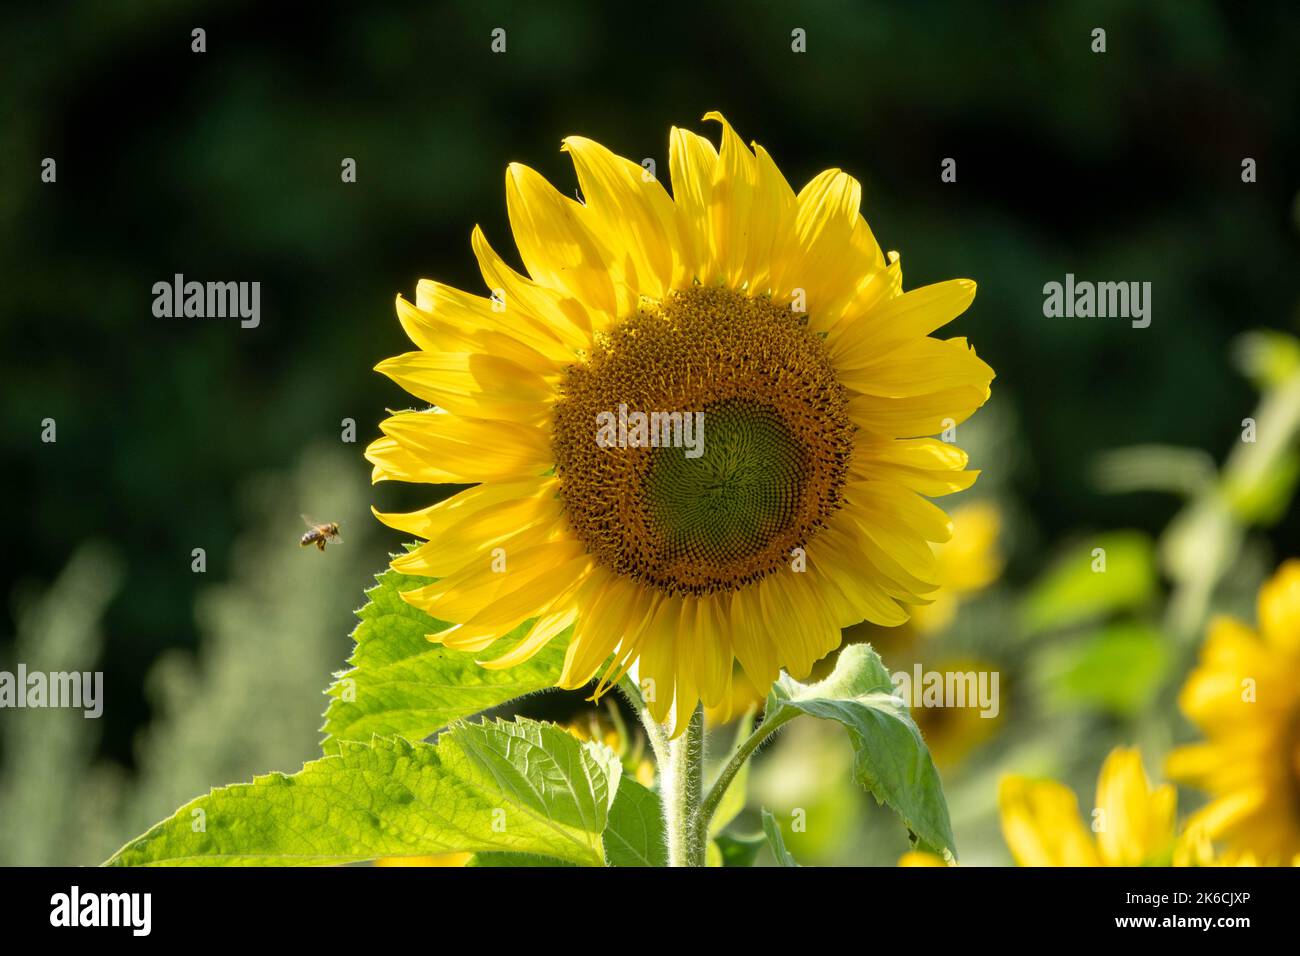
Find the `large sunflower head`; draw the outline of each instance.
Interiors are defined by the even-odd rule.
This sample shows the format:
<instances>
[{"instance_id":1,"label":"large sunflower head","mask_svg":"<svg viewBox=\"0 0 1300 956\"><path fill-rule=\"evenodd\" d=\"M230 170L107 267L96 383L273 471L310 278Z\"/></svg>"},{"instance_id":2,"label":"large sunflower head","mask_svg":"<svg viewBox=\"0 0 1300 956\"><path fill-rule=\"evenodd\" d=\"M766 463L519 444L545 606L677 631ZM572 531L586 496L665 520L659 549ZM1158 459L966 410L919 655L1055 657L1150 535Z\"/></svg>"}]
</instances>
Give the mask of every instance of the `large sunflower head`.
<instances>
[{"instance_id":1,"label":"large sunflower head","mask_svg":"<svg viewBox=\"0 0 1300 956\"><path fill-rule=\"evenodd\" d=\"M730 694L734 660L754 687L767 688L782 668L799 678L840 642L840 628L865 620L896 626L937 586L932 544L950 537L948 516L926 499L967 488L976 477L960 448L930 436L951 430L987 400L993 372L963 340L929 337L970 305L975 283L955 279L904 293L898 254L884 255L859 211L861 185L841 170L827 170L795 194L763 147L748 148L718 113L707 115L722 127L721 149L692 131L671 130L672 197L648 170L581 136L565 139L583 199L571 200L526 166L511 164L505 180L510 223L527 276L506 265L476 228L471 241L488 289L483 297L422 280L414 304L398 297L397 316L418 349L377 367L432 408L392 415L367 451L376 479L475 485L424 511L378 517L428 542L393 562L396 569L439 579L404 596L448 626L432 639L476 653L523 624L523 640L484 666L509 667L568 635L561 686L575 688L602 674L602 688L635 665L652 715L681 727L698 702L715 707Z\"/></svg>"}]
</instances>

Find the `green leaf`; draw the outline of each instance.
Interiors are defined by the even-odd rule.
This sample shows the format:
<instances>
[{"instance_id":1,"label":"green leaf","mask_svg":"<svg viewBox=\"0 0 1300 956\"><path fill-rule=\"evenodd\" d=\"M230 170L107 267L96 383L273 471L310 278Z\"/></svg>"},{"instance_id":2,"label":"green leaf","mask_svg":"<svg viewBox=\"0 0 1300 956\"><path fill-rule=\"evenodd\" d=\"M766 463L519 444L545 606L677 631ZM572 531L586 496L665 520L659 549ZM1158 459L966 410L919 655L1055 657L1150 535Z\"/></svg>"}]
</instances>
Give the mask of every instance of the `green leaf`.
<instances>
[{"instance_id":1,"label":"green leaf","mask_svg":"<svg viewBox=\"0 0 1300 956\"><path fill-rule=\"evenodd\" d=\"M1096 708L1121 716L1135 716L1147 705L1158 691L1169 662L1168 644L1158 629L1142 623L1125 622L1112 625L1096 633L1065 645L1046 649L1034 662L1035 677L1054 706L1069 708Z\"/></svg>"},{"instance_id":2,"label":"green leaf","mask_svg":"<svg viewBox=\"0 0 1300 956\"><path fill-rule=\"evenodd\" d=\"M573 864L560 861L553 858L533 854L496 852L475 853L464 865L468 868L500 868L573 866Z\"/></svg>"},{"instance_id":3,"label":"green leaf","mask_svg":"<svg viewBox=\"0 0 1300 956\"><path fill-rule=\"evenodd\" d=\"M783 722L801 713L838 722L847 729L855 754L853 772L857 781L901 817L907 827L926 848L942 855L956 852L941 781L924 741L904 702L898 696L880 657L868 644L845 646L831 675L819 683L804 685L783 673L768 697L765 722Z\"/></svg>"},{"instance_id":4,"label":"green leaf","mask_svg":"<svg viewBox=\"0 0 1300 956\"><path fill-rule=\"evenodd\" d=\"M763 830L766 836L768 844L779 866L784 867L795 867L800 866L786 848L780 826L771 812L764 807L761 812Z\"/></svg>"},{"instance_id":5,"label":"green leaf","mask_svg":"<svg viewBox=\"0 0 1300 956\"><path fill-rule=\"evenodd\" d=\"M722 834L714 838L714 843L719 849L724 867L752 867L760 849L767 841L763 834L740 836L729 834Z\"/></svg>"},{"instance_id":6,"label":"green leaf","mask_svg":"<svg viewBox=\"0 0 1300 956\"><path fill-rule=\"evenodd\" d=\"M716 841L710 840L706 842L705 855L705 866L712 868L720 868L724 866L725 862L720 848Z\"/></svg>"},{"instance_id":7,"label":"green leaf","mask_svg":"<svg viewBox=\"0 0 1300 956\"><path fill-rule=\"evenodd\" d=\"M449 626L404 601L399 593L430 583L430 579L403 575L388 569L376 577L378 584L367 592L368 603L357 613L360 621L353 635L356 645L349 662L351 669L341 673L326 693L332 698L325 713L323 752L337 753L340 740L367 741L374 735L423 739L457 720L555 685L561 671L566 641L562 635L530 660L512 668L496 671L483 669L475 660L497 656L523 634L526 623L485 651L474 654L456 651L428 641L425 637Z\"/></svg>"},{"instance_id":8,"label":"green leaf","mask_svg":"<svg viewBox=\"0 0 1300 956\"><path fill-rule=\"evenodd\" d=\"M535 854L582 865L604 865L603 835L622 771L617 757L604 744L584 743L556 725L523 720L456 724L433 745L409 742L399 738L376 738L369 744L340 740L337 754L312 761L294 775L272 774L241 784L214 790L188 804L119 851L108 863L115 865L311 865L356 862L387 856L419 856L452 852Z\"/></svg>"},{"instance_id":9,"label":"green leaf","mask_svg":"<svg viewBox=\"0 0 1300 956\"><path fill-rule=\"evenodd\" d=\"M1149 537L1139 532L1119 531L1100 535L1069 550L1032 586L1022 609L1025 628L1031 633L1071 627L1122 610L1138 607L1150 599L1156 590L1157 579L1154 547Z\"/></svg>"},{"instance_id":10,"label":"green leaf","mask_svg":"<svg viewBox=\"0 0 1300 956\"><path fill-rule=\"evenodd\" d=\"M610 810L604 838L608 862L613 866L663 867L667 865L667 854L661 802L657 794L625 775L620 781L617 794Z\"/></svg>"}]
</instances>

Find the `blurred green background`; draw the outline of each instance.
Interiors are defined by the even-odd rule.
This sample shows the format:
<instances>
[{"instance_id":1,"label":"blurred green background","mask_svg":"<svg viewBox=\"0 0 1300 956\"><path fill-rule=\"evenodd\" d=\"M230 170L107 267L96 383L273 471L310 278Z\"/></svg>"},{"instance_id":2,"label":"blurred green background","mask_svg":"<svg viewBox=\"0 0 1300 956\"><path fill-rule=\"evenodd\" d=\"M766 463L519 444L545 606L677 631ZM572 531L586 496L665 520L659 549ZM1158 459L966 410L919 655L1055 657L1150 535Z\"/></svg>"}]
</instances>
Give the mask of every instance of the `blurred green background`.
<instances>
[{"instance_id":1,"label":"blurred green background","mask_svg":"<svg viewBox=\"0 0 1300 956\"><path fill-rule=\"evenodd\" d=\"M0 348L7 546L0 557L0 668L104 670L107 707L97 723L62 712L0 712L0 863L90 863L200 790L312 757L329 674L347 658L352 609L400 539L371 520L368 505L397 511L429 503L430 488L370 487L361 453L387 408L408 402L372 365L408 348L391 306L423 276L482 291L468 241L474 223L511 256L502 178L508 161L528 162L567 192L577 185L559 139L579 132L666 172L668 130L720 108L743 136L766 145L796 188L824 167L841 166L864 182L864 211L883 247L902 252L906 288L961 275L980 283L975 306L943 334L968 336L998 373L992 402L958 436L985 474L970 495L996 504L1005 570L932 646L1004 668L1005 726L973 756L946 772L959 844L975 861L1004 859L992 805L998 772L1037 766L1090 791L1100 757L1113 743L1149 741L1154 755L1181 733L1170 698L1189 660L1173 632L1197 629L1209 606L1244 609L1275 560L1300 551L1300 510L1292 505L1294 432L1272 459L1245 463L1258 499L1214 540L1227 557L1161 535L1185 504L1150 474L1195 495L1205 471L1240 446L1241 421L1291 374L1289 340L1240 339L1252 329L1297 330L1297 173L1300 169L1300 13L1292 3L1165 2L668 4L316 3L298 13L247 2L83 2L7 11L0 37L0 224ZM154 318L151 286L180 272L188 278L261 281L262 325ZM1070 271L1082 279L1152 282L1153 324L1142 331L1119 319L1044 319L1041 287ZM901 834L855 795L821 794L858 836L791 843L811 860L893 862ZM1130 569L1119 596L1044 577L1044 567L1116 530ZM765 753L754 787L770 803L809 780L823 745L831 766L848 752L819 737ZM300 511L342 522L346 544L321 554L296 548ZM1150 443L1202 451L1176 460L1106 454ZM532 707L562 718L582 702L555 694ZM1092 28L1107 29L1107 53L1090 52ZM957 159L957 182L940 182L942 158ZM57 183L40 182L43 158L57 159ZM357 183L339 181L344 157L357 160ZM807 30L807 54L791 53L793 28ZM1258 182L1242 183L1242 158L1258 161ZM192 28L206 29L207 53L191 53ZM489 51L493 28L507 30L507 52ZM44 418L57 421L57 443L40 441ZM356 420L356 444L340 440L343 418ZM1181 593L1181 622L1158 609ZM207 550L206 573L190 570L195 547Z\"/></svg>"}]
</instances>

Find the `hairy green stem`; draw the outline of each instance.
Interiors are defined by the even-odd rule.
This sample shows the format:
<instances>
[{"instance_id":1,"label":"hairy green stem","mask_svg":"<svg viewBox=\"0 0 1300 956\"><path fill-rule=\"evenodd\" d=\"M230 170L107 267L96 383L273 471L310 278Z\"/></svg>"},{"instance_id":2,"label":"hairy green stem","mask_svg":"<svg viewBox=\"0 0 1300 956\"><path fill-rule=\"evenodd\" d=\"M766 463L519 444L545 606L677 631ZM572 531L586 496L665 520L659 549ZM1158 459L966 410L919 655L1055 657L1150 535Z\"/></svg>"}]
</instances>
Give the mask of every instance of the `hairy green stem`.
<instances>
[{"instance_id":1,"label":"hairy green stem","mask_svg":"<svg viewBox=\"0 0 1300 956\"><path fill-rule=\"evenodd\" d=\"M705 866L706 835L696 824L703 787L704 742L703 705L697 705L685 728L677 737L666 742L666 760L660 764L660 791L663 807L669 866Z\"/></svg>"},{"instance_id":2,"label":"hairy green stem","mask_svg":"<svg viewBox=\"0 0 1300 956\"><path fill-rule=\"evenodd\" d=\"M648 709L642 707L638 712L649 742L655 761L656 767L661 771L666 766L668 759L667 737L663 727L653 718Z\"/></svg>"}]
</instances>

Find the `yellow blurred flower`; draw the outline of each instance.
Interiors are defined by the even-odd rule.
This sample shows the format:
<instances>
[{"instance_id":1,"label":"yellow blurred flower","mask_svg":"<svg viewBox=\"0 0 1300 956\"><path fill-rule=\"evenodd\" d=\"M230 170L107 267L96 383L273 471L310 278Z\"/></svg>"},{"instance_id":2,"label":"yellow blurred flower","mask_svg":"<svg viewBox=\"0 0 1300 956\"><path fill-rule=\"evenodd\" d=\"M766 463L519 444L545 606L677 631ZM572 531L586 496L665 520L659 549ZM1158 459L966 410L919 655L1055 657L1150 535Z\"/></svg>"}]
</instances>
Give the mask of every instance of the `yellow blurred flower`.
<instances>
[{"instance_id":1,"label":"yellow blurred flower","mask_svg":"<svg viewBox=\"0 0 1300 956\"><path fill-rule=\"evenodd\" d=\"M1001 514L996 505L988 501L977 501L952 509L953 536L947 543L933 545L936 556L939 590L930 595L932 603L914 607L910 625L921 634L930 634L944 629L952 622L961 601L987 587L1001 574L1004 562L998 546L998 539L1001 529Z\"/></svg>"},{"instance_id":2,"label":"yellow blurred flower","mask_svg":"<svg viewBox=\"0 0 1300 956\"><path fill-rule=\"evenodd\" d=\"M1167 759L1166 771L1172 779L1209 791L1215 798L1191 817L1188 825L1234 858L1248 856L1266 863L1282 863L1300 857L1300 560L1291 559L1259 590L1257 611L1259 632L1234 619L1222 617L1211 622L1198 667L1191 673L1178 699L1183 713L1205 733L1206 741L1176 749Z\"/></svg>"},{"instance_id":3,"label":"yellow blurred flower","mask_svg":"<svg viewBox=\"0 0 1300 956\"><path fill-rule=\"evenodd\" d=\"M901 867L948 867L950 864L936 854L922 851L909 851L899 858L897 865Z\"/></svg>"},{"instance_id":4,"label":"yellow blurred flower","mask_svg":"<svg viewBox=\"0 0 1300 956\"><path fill-rule=\"evenodd\" d=\"M630 774L644 787L653 787L655 779L655 765L645 754L645 739L639 734L630 734L615 706L609 704L609 719L594 710L575 719L563 728L582 741L597 741L605 744L618 756L625 772Z\"/></svg>"},{"instance_id":5,"label":"yellow blurred flower","mask_svg":"<svg viewBox=\"0 0 1300 956\"><path fill-rule=\"evenodd\" d=\"M1000 702L1005 696L999 687L999 708L996 716L983 716L983 709L973 700L968 700L965 706L910 706L910 713L919 728L934 761L941 769L954 767L1001 728L1004 718ZM988 662L962 658L941 660L932 669L941 673L986 673L996 671L996 667Z\"/></svg>"},{"instance_id":6,"label":"yellow blurred flower","mask_svg":"<svg viewBox=\"0 0 1300 956\"><path fill-rule=\"evenodd\" d=\"M1252 853L1229 850L1225 851L1217 849L1202 824L1189 822L1180 836L1174 850L1173 865L1179 867L1252 867L1260 865L1260 860ZM1300 865L1300 858L1296 858L1292 865Z\"/></svg>"},{"instance_id":7,"label":"yellow blurred flower","mask_svg":"<svg viewBox=\"0 0 1300 956\"><path fill-rule=\"evenodd\" d=\"M1111 752L1100 770L1092 819L1095 838L1081 818L1076 794L1058 782L1030 780L1020 776L1008 776L1002 780L999 796L1003 834L1018 866L1127 866L1168 864L1173 850L1175 831L1176 791L1171 784L1152 788L1136 749L1120 747Z\"/></svg>"}]
</instances>

